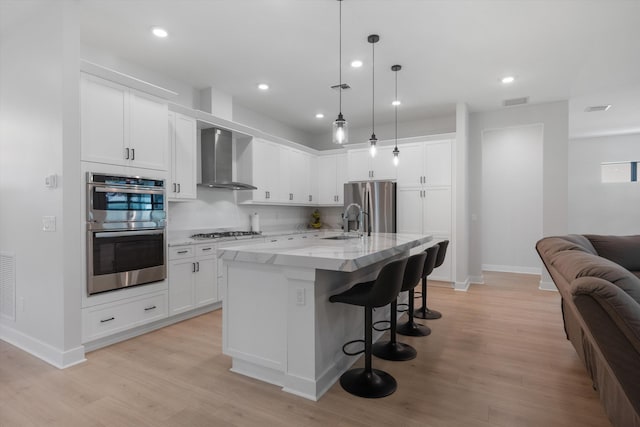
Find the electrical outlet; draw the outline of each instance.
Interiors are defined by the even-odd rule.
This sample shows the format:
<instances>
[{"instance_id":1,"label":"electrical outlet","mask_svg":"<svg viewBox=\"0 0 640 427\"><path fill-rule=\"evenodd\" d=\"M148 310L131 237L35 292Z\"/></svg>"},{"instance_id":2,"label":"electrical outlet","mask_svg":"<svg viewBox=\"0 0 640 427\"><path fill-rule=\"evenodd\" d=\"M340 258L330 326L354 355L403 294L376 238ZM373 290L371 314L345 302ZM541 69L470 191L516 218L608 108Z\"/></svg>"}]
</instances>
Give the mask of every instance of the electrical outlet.
<instances>
[{"instance_id":1,"label":"electrical outlet","mask_svg":"<svg viewBox=\"0 0 640 427\"><path fill-rule=\"evenodd\" d=\"M56 230L56 217L54 216L43 216L42 219L42 230L46 232L55 232Z\"/></svg>"},{"instance_id":2,"label":"electrical outlet","mask_svg":"<svg viewBox=\"0 0 640 427\"><path fill-rule=\"evenodd\" d=\"M305 289L303 288L297 288L296 291L296 304L299 305L305 305Z\"/></svg>"}]
</instances>

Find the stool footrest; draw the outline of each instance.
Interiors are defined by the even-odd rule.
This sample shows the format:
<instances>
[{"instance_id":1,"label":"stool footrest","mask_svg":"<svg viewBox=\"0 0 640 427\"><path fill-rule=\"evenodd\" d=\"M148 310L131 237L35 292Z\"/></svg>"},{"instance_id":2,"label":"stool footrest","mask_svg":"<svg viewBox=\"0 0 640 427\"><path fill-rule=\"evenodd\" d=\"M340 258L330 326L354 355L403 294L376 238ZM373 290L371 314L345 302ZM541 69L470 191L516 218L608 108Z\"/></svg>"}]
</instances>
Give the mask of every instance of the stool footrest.
<instances>
[{"instance_id":1,"label":"stool footrest","mask_svg":"<svg viewBox=\"0 0 640 427\"><path fill-rule=\"evenodd\" d=\"M358 351L354 352L347 352L346 347L352 344L357 343L365 343L365 340L361 339L357 339L345 343L342 348L343 353L346 355L351 356L355 356L361 354L365 352L364 348Z\"/></svg>"},{"instance_id":2,"label":"stool footrest","mask_svg":"<svg viewBox=\"0 0 640 427\"><path fill-rule=\"evenodd\" d=\"M390 325L391 321L389 320L382 320L374 322L372 326L374 330L381 332L389 330L391 327ZM381 328L378 328L377 325L381 323L385 323L389 324L389 326Z\"/></svg>"},{"instance_id":3,"label":"stool footrest","mask_svg":"<svg viewBox=\"0 0 640 427\"><path fill-rule=\"evenodd\" d=\"M409 304L407 303L399 303L401 304L397 304L397 312L401 313L406 312L409 310Z\"/></svg>"}]
</instances>

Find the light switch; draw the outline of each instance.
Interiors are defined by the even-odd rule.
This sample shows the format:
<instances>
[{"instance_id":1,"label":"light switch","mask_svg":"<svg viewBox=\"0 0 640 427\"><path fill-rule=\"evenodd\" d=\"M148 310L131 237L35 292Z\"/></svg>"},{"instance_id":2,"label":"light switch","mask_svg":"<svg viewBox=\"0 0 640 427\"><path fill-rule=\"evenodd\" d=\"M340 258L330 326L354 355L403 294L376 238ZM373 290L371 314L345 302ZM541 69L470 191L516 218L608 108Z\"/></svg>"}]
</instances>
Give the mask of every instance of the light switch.
<instances>
[{"instance_id":1,"label":"light switch","mask_svg":"<svg viewBox=\"0 0 640 427\"><path fill-rule=\"evenodd\" d=\"M42 230L46 232L55 232L56 230L56 217L54 216L43 216L42 219Z\"/></svg>"},{"instance_id":2,"label":"light switch","mask_svg":"<svg viewBox=\"0 0 640 427\"><path fill-rule=\"evenodd\" d=\"M296 304L299 305L305 305L305 289L303 288L299 288L297 289L296 290Z\"/></svg>"},{"instance_id":3,"label":"light switch","mask_svg":"<svg viewBox=\"0 0 640 427\"><path fill-rule=\"evenodd\" d=\"M55 189L57 186L57 178L56 174L50 174L45 177L45 186L50 189Z\"/></svg>"}]
</instances>

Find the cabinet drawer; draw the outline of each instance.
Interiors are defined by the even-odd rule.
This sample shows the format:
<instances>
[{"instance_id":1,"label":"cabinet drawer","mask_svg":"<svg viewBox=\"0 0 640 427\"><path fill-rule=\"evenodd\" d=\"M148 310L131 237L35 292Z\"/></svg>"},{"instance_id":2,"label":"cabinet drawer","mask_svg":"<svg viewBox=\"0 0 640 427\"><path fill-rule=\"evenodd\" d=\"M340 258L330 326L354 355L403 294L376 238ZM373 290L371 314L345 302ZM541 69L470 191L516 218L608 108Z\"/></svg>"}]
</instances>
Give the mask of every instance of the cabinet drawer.
<instances>
[{"instance_id":1,"label":"cabinet drawer","mask_svg":"<svg viewBox=\"0 0 640 427\"><path fill-rule=\"evenodd\" d=\"M194 250L192 246L179 246L175 247L169 247L169 260L173 260L189 258L193 257L194 253Z\"/></svg>"},{"instance_id":2,"label":"cabinet drawer","mask_svg":"<svg viewBox=\"0 0 640 427\"><path fill-rule=\"evenodd\" d=\"M167 317L167 291L154 294L143 296L114 303L91 307L82 310L83 324L83 342L87 342L126 330L156 320Z\"/></svg>"},{"instance_id":3,"label":"cabinet drawer","mask_svg":"<svg viewBox=\"0 0 640 427\"><path fill-rule=\"evenodd\" d=\"M202 244L196 246L196 250L195 253L197 257L206 256L211 256L215 257L216 255L217 245L215 244Z\"/></svg>"}]
</instances>

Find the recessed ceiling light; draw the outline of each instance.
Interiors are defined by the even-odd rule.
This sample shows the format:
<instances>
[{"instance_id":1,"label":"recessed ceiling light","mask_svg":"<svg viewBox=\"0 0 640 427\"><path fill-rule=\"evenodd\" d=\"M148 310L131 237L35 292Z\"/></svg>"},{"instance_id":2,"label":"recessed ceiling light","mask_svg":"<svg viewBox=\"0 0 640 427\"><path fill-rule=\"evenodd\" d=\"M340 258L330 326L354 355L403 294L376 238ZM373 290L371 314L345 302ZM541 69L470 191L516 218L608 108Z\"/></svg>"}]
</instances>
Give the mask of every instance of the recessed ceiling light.
<instances>
[{"instance_id":1,"label":"recessed ceiling light","mask_svg":"<svg viewBox=\"0 0 640 427\"><path fill-rule=\"evenodd\" d=\"M359 60L355 60L351 62L351 66L354 68L358 68L362 66L363 64L363 62Z\"/></svg>"},{"instance_id":2,"label":"recessed ceiling light","mask_svg":"<svg viewBox=\"0 0 640 427\"><path fill-rule=\"evenodd\" d=\"M611 108L611 104L605 104L603 105L599 105L589 106L585 108L585 112L592 112L607 111Z\"/></svg>"},{"instance_id":3,"label":"recessed ceiling light","mask_svg":"<svg viewBox=\"0 0 640 427\"><path fill-rule=\"evenodd\" d=\"M502 78L501 81L504 84L509 84L514 82L515 81L515 77L513 76L506 76Z\"/></svg>"},{"instance_id":4,"label":"recessed ceiling light","mask_svg":"<svg viewBox=\"0 0 640 427\"><path fill-rule=\"evenodd\" d=\"M164 29L160 27L154 27L153 29L152 27L152 32L156 37L161 38L165 38L168 36L168 32Z\"/></svg>"},{"instance_id":5,"label":"recessed ceiling light","mask_svg":"<svg viewBox=\"0 0 640 427\"><path fill-rule=\"evenodd\" d=\"M392 103L393 106L396 106L401 105L401 101L399 100L394 100Z\"/></svg>"},{"instance_id":6,"label":"recessed ceiling light","mask_svg":"<svg viewBox=\"0 0 640 427\"><path fill-rule=\"evenodd\" d=\"M258 83L258 89L265 91L269 89L269 85L264 83L260 83L259 85Z\"/></svg>"},{"instance_id":7,"label":"recessed ceiling light","mask_svg":"<svg viewBox=\"0 0 640 427\"><path fill-rule=\"evenodd\" d=\"M324 118L324 114L322 113L318 113L314 116L319 119Z\"/></svg>"}]
</instances>

